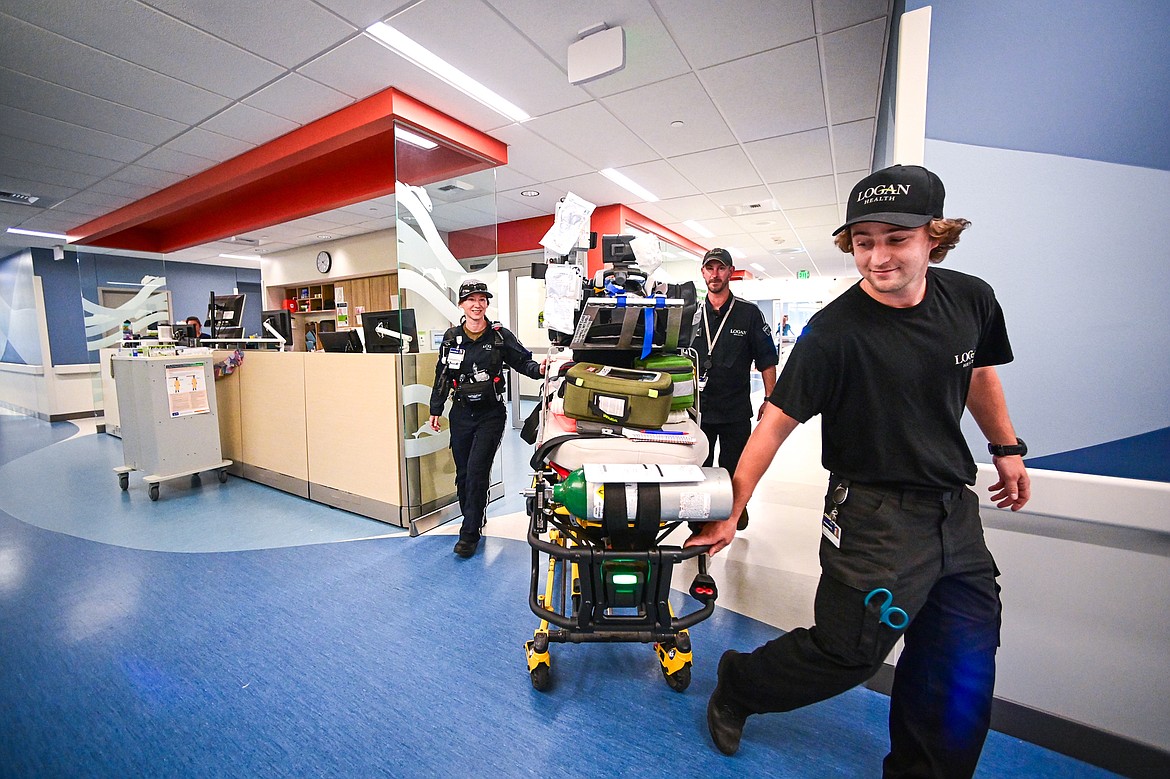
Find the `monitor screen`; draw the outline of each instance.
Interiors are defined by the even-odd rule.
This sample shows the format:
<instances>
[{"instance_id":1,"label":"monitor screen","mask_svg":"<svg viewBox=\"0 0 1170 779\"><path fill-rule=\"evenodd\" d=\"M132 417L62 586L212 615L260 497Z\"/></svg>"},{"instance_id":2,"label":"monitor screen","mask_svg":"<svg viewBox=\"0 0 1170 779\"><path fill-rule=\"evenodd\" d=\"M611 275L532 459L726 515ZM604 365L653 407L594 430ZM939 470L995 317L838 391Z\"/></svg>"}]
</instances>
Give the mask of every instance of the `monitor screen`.
<instances>
[{"instance_id":1,"label":"monitor screen","mask_svg":"<svg viewBox=\"0 0 1170 779\"><path fill-rule=\"evenodd\" d=\"M363 352L361 338L357 330L345 330L334 332L321 331L318 336L325 352Z\"/></svg>"},{"instance_id":2,"label":"monitor screen","mask_svg":"<svg viewBox=\"0 0 1170 779\"><path fill-rule=\"evenodd\" d=\"M405 309L363 313L362 317L366 351L372 353L403 352L418 353L420 349L414 309Z\"/></svg>"},{"instance_id":3,"label":"monitor screen","mask_svg":"<svg viewBox=\"0 0 1170 779\"><path fill-rule=\"evenodd\" d=\"M241 294L223 295L216 295L212 292L209 307L210 337L217 338L229 338L242 337L243 331L243 316L245 296Z\"/></svg>"},{"instance_id":4,"label":"monitor screen","mask_svg":"<svg viewBox=\"0 0 1170 779\"><path fill-rule=\"evenodd\" d=\"M602 263L625 264L634 264L636 260L631 244L634 239L632 235L602 235Z\"/></svg>"},{"instance_id":5,"label":"monitor screen","mask_svg":"<svg viewBox=\"0 0 1170 779\"><path fill-rule=\"evenodd\" d=\"M291 315L289 311L285 309L267 310L262 312L262 327L261 338L274 338L273 330L285 339L286 343L291 344L293 340Z\"/></svg>"}]
</instances>

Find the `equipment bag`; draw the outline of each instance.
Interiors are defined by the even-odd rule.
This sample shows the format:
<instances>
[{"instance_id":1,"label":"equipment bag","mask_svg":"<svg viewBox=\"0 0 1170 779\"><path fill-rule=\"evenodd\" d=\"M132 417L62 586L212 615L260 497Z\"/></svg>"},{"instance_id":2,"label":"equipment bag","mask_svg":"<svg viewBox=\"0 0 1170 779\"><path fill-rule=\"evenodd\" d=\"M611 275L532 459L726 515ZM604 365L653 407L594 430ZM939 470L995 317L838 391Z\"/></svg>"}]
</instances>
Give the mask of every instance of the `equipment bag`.
<instances>
[{"instance_id":1,"label":"equipment bag","mask_svg":"<svg viewBox=\"0 0 1170 779\"><path fill-rule=\"evenodd\" d=\"M569 369L564 386L564 414L575 419L602 422L620 423L628 427L661 428L670 412L672 378L664 372L628 369L591 363L577 363Z\"/></svg>"},{"instance_id":2,"label":"equipment bag","mask_svg":"<svg viewBox=\"0 0 1170 779\"><path fill-rule=\"evenodd\" d=\"M695 403L695 367L690 359L682 355L656 355L645 359L635 361L635 367L646 370L664 372L671 376L672 382L672 400L670 408L674 411L692 408Z\"/></svg>"}]
</instances>

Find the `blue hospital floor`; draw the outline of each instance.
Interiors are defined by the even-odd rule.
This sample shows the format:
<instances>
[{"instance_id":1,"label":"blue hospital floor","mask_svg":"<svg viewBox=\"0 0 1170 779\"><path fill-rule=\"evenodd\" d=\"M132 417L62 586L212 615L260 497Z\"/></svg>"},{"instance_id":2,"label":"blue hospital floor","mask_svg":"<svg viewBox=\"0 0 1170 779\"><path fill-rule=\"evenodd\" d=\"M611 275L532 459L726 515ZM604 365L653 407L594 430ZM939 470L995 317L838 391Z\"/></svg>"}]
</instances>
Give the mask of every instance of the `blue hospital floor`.
<instances>
[{"instance_id":1,"label":"blue hospital floor","mask_svg":"<svg viewBox=\"0 0 1170 779\"><path fill-rule=\"evenodd\" d=\"M164 482L161 500L151 503L140 480L122 493L111 468L121 463L121 442L105 435L79 434L76 426L0 414L0 713L0 777L233 776L731 776L852 777L877 775L887 747L888 698L863 687L800 711L750 719L739 754L724 758L708 742L704 713L720 653L728 647L747 650L776 636L778 628L723 607L691 631L695 658L692 686L681 695L667 688L649 644L553 645L553 687L543 694L531 688L522 647L538 623L527 607L530 555L525 542L502 536L485 537L480 553L466 561L451 554L451 527L412 539L401 530L238 479ZM979 777L1100 777L1110 773L993 731L980 764ZM524 486L506 482L510 495Z\"/></svg>"}]
</instances>

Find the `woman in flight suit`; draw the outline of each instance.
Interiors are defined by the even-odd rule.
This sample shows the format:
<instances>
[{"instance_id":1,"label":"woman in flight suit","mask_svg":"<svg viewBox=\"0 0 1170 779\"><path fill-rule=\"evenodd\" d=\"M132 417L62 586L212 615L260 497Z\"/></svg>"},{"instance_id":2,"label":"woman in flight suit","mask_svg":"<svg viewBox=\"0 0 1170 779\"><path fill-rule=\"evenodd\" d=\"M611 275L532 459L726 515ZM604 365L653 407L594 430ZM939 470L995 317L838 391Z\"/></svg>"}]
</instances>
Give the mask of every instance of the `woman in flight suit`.
<instances>
[{"instance_id":1,"label":"woman in flight suit","mask_svg":"<svg viewBox=\"0 0 1170 779\"><path fill-rule=\"evenodd\" d=\"M531 352L524 347L512 332L486 318L488 303L492 296L485 283L473 279L462 283L457 301L465 314L461 323L447 330L443 339L429 406L431 428L437 432L448 394L454 395L449 419L452 453L456 468L456 485L463 521L453 552L463 558L473 557L477 549L485 516L492 462L501 443L506 421L504 364L533 379L540 379L544 367L532 359Z\"/></svg>"}]
</instances>

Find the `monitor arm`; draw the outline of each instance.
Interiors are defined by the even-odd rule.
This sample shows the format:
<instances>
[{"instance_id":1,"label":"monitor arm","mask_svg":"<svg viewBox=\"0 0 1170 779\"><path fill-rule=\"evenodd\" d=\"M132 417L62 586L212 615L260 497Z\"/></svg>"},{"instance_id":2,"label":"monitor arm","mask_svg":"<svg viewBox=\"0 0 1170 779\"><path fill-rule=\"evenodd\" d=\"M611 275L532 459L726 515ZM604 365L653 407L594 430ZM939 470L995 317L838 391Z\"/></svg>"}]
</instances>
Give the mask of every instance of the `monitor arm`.
<instances>
[{"instance_id":1,"label":"monitor arm","mask_svg":"<svg viewBox=\"0 0 1170 779\"><path fill-rule=\"evenodd\" d=\"M374 329L375 333L384 337L389 337L399 339L405 344L410 344L414 339L410 336L388 329L381 325L377 325Z\"/></svg>"}]
</instances>

